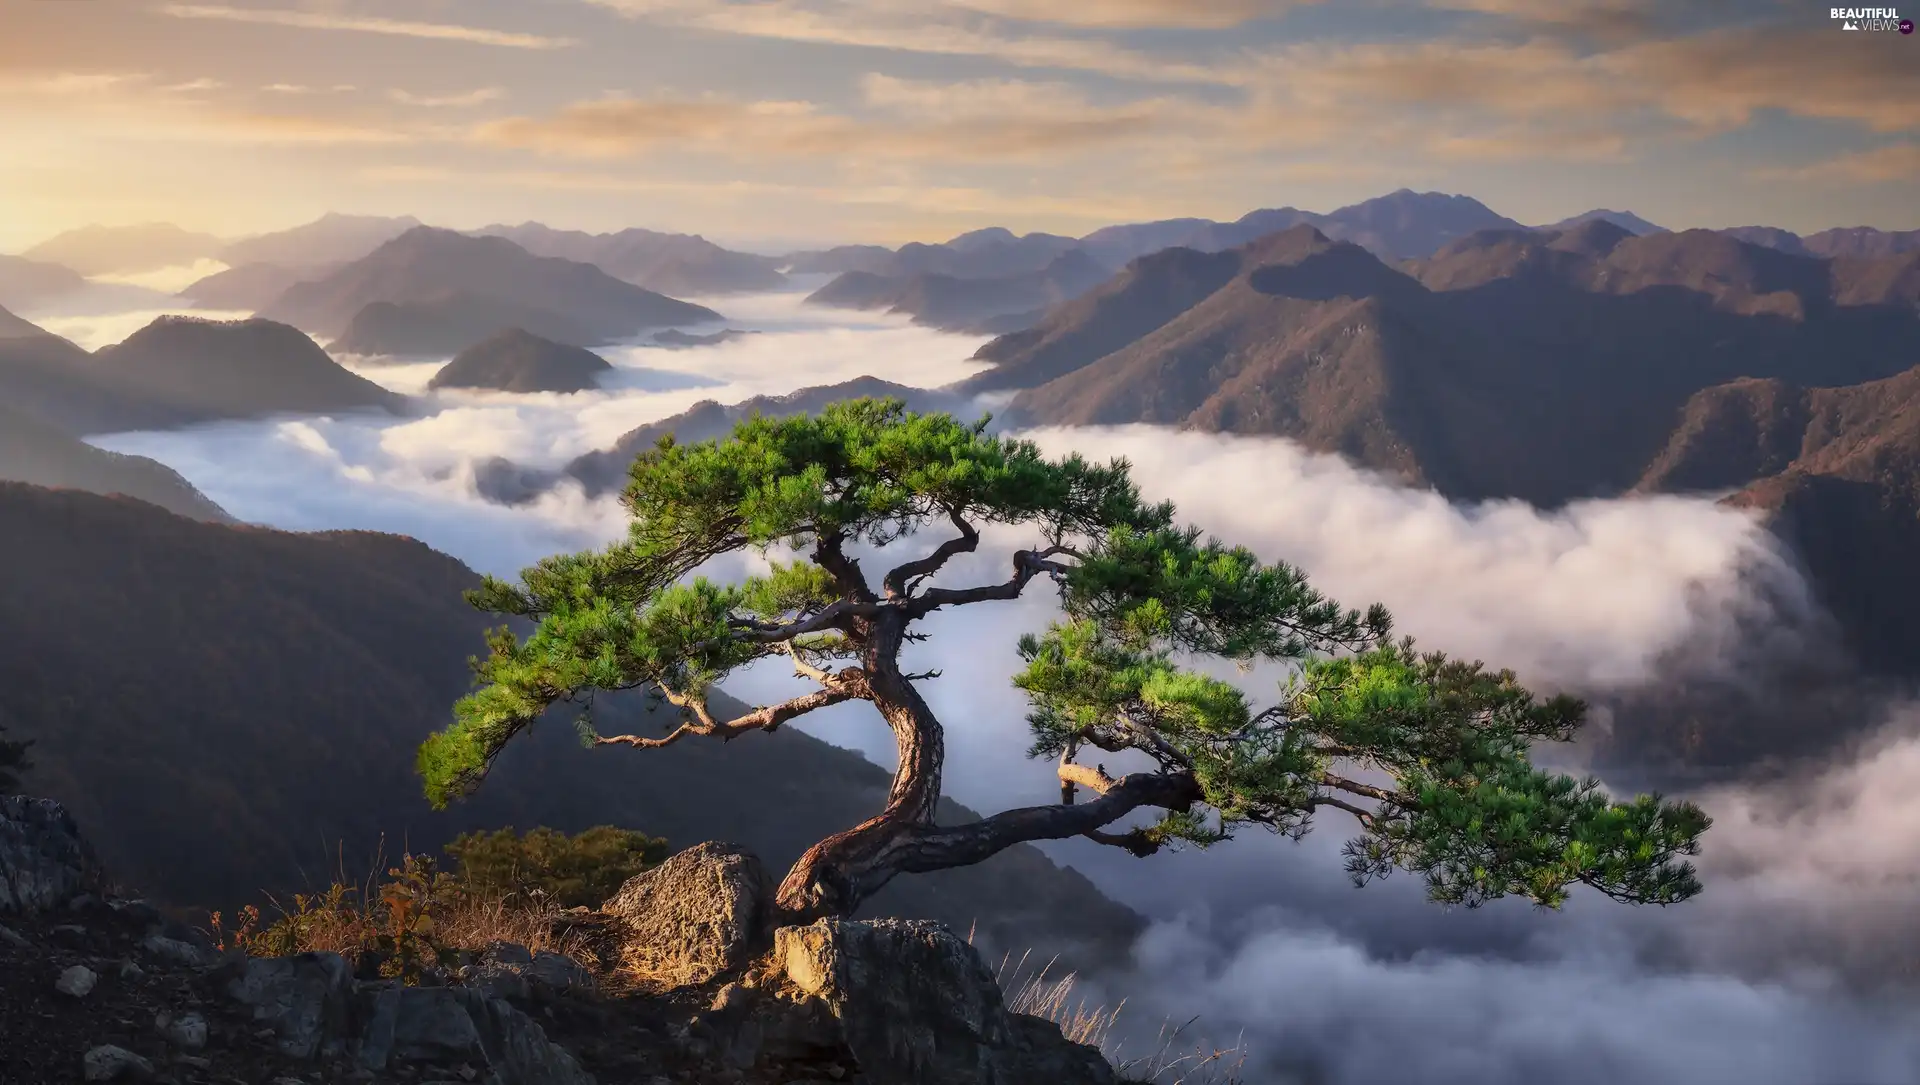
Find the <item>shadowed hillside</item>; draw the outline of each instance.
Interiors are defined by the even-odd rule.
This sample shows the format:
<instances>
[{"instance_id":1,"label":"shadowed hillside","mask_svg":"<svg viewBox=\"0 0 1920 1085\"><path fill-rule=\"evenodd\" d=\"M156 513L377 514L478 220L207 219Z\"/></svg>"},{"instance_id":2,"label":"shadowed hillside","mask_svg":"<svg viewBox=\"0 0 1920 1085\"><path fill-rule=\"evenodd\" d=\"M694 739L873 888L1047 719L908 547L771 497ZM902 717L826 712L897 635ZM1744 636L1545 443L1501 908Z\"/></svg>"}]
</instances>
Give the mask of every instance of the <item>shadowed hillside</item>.
<instances>
[{"instance_id":1,"label":"shadowed hillside","mask_svg":"<svg viewBox=\"0 0 1920 1085\"><path fill-rule=\"evenodd\" d=\"M0 721L11 736L36 739L33 790L67 803L118 875L176 903L230 904L262 887L285 890L330 880L336 843L356 875L383 832L389 851L436 848L465 829L545 825L573 832L608 822L664 836L677 847L712 838L739 841L781 869L816 839L865 819L883 806L890 775L857 755L788 730L723 743L689 742L659 751L583 750L567 718L555 718L504 759L483 793L443 814L429 810L412 767L416 744L446 721L488 621L459 597L479 579L461 564L408 538L362 532L304 534L196 523L137 502L0 484L0 624L35 632L0 646ZM1017 848L977 868L899 879L871 905L874 913L940 917L963 930L977 917L986 940L998 947L1087 945L1112 955L1129 942L1140 921L1032 848ZM666 729L639 696L602 705L601 730ZM717 695L715 711L738 707ZM946 818L973 816L952 806Z\"/></svg>"},{"instance_id":2,"label":"shadowed hillside","mask_svg":"<svg viewBox=\"0 0 1920 1085\"><path fill-rule=\"evenodd\" d=\"M594 388L599 375L614 368L594 352L550 341L517 328L507 330L460 352L430 380L429 388L471 388L523 393L548 391L573 392Z\"/></svg>"},{"instance_id":3,"label":"shadowed hillside","mask_svg":"<svg viewBox=\"0 0 1920 1085\"><path fill-rule=\"evenodd\" d=\"M116 453L95 447L29 413L15 410L0 403L0 480L103 494L119 494L145 501L178 514L200 520L227 521L230 517L171 468L145 457Z\"/></svg>"},{"instance_id":4,"label":"shadowed hillside","mask_svg":"<svg viewBox=\"0 0 1920 1085\"><path fill-rule=\"evenodd\" d=\"M718 314L623 281L590 264L532 254L502 237L474 237L447 230L418 226L321 279L293 285L261 313L325 336L358 335L340 348L359 353L406 353L397 345L370 341L365 327L356 328L356 319L368 306L429 307L464 298L458 335L471 337L453 347L456 351L508 327L519 326L555 338L526 315L545 312L571 329L573 345L594 346L632 336L646 329L718 320ZM498 321L485 320L489 305L499 307Z\"/></svg>"},{"instance_id":5,"label":"shadowed hillside","mask_svg":"<svg viewBox=\"0 0 1920 1085\"><path fill-rule=\"evenodd\" d=\"M150 401L136 390L121 388L92 366L88 352L63 338L52 335L6 311L0 309L0 397L9 407L75 435L172 426L188 419L174 404Z\"/></svg>"},{"instance_id":6,"label":"shadowed hillside","mask_svg":"<svg viewBox=\"0 0 1920 1085\"><path fill-rule=\"evenodd\" d=\"M963 390L1024 388L1009 408L1017 423L1080 425L1142 422L1220 432L1287 437L1458 499L1520 498L1541 506L1641 490L1750 489L1743 502L1773 510L1772 524L1801 550L1822 597L1842 619L1848 644L1877 667L1920 674L1920 646L1905 617L1920 605L1920 582L1911 578L1920 441L1912 439L1910 369L1920 363L1920 255L1821 260L1702 230L1637 236L1597 218L1560 233L1511 230L1481 232L1398 268L1305 226L1217 256L1172 250L1143 259L1088 296L1055 309L1036 327L992 342L978 354L998 366L965 382Z\"/></svg>"},{"instance_id":7,"label":"shadowed hillside","mask_svg":"<svg viewBox=\"0 0 1920 1085\"><path fill-rule=\"evenodd\" d=\"M314 413L372 408L395 409L405 399L343 368L299 329L262 319L219 323L187 317L161 317L119 344L100 349L85 364L102 384L196 421L289 412Z\"/></svg>"},{"instance_id":8,"label":"shadowed hillside","mask_svg":"<svg viewBox=\"0 0 1920 1085\"><path fill-rule=\"evenodd\" d=\"M1641 480L1643 489L1672 491L1741 489L1727 500L1736 505L1763 510L1820 582L1824 601L1850 630L1878 630L1880 635L1854 637L1849 647L1875 667L1901 668L1920 658L1920 628L1912 621L1912 606L1920 597L1920 366L1892 378L1841 388L1804 388L1773 380L1743 380L1703 391L1690 400L1672 439Z\"/></svg>"},{"instance_id":9,"label":"shadowed hillside","mask_svg":"<svg viewBox=\"0 0 1920 1085\"><path fill-rule=\"evenodd\" d=\"M994 332L1031 325L1047 308L1083 294L1109 278L1107 269L1079 250L1068 250L1041 268L1007 275L972 277L923 272L899 277L864 271L849 271L806 298L808 303L911 315L917 323L948 330Z\"/></svg>"},{"instance_id":10,"label":"shadowed hillside","mask_svg":"<svg viewBox=\"0 0 1920 1085\"><path fill-rule=\"evenodd\" d=\"M78 273L61 265L9 255L0 255L0 306L22 307L79 291L87 285L85 279Z\"/></svg>"},{"instance_id":11,"label":"shadowed hillside","mask_svg":"<svg viewBox=\"0 0 1920 1085\"><path fill-rule=\"evenodd\" d=\"M727 250L697 235L673 234L634 228L606 234L554 229L534 221L516 226L492 225L477 233L506 238L538 256L556 257L595 265L616 277L670 296L702 295L778 289L787 283L774 258Z\"/></svg>"},{"instance_id":12,"label":"shadowed hillside","mask_svg":"<svg viewBox=\"0 0 1920 1085\"><path fill-rule=\"evenodd\" d=\"M297 266L262 263L249 263L228 268L198 280L179 291L177 296L203 309L257 312L267 306L294 284L321 277L330 272L335 265Z\"/></svg>"},{"instance_id":13,"label":"shadowed hillside","mask_svg":"<svg viewBox=\"0 0 1920 1085\"><path fill-rule=\"evenodd\" d=\"M1561 235L1511 231L1475 235L1401 271L1304 226L1221 257L1216 290L1166 253L1151 258L1081 301L1054 310L1041 325L982 349L1000 368L969 380L969 388L1026 387L1013 409L1032 421L1060 424L1156 423L1227 432L1288 436L1462 499L1515 496L1546 506L1630 489L1662 448L1689 396L1711 386L1751 375L1835 386L1887 377L1920 362L1920 318L1905 264L1796 258L1703 230L1635 237L1606 222L1590 222ZM1099 306L1100 299L1120 290L1173 304ZM1204 296L1170 317L1166 312L1203 290Z\"/></svg>"}]
</instances>

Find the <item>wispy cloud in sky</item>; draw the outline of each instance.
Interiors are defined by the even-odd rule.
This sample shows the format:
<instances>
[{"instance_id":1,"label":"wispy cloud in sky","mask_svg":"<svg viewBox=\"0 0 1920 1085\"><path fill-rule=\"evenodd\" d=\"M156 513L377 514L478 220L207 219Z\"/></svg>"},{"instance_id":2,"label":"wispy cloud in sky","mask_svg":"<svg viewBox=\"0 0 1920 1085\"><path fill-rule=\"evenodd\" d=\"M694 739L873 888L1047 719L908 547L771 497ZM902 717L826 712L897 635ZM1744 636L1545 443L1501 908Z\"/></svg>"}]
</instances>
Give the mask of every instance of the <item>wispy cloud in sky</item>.
<instances>
[{"instance_id":1,"label":"wispy cloud in sky","mask_svg":"<svg viewBox=\"0 0 1920 1085\"><path fill-rule=\"evenodd\" d=\"M796 0L586 0L627 16L660 24L733 35L816 45L844 46L935 55L986 58L1016 66L1086 71L1127 79L1206 85L1232 84L1238 70L1233 66L1206 63L1130 48L1101 37L1035 34L1017 27L988 25L954 16L964 13L950 5L904 3L899 0L834 0L825 4ZM1065 7L1047 0L1036 0L1023 6L1036 9ZM1019 8L1021 0L983 0L985 4Z\"/></svg>"},{"instance_id":2,"label":"wispy cloud in sky","mask_svg":"<svg viewBox=\"0 0 1920 1085\"><path fill-rule=\"evenodd\" d=\"M462 93L442 95L418 95L399 88L391 90L388 95L392 100L402 104L433 108L455 108L474 107L506 98L506 91L499 87L485 87Z\"/></svg>"},{"instance_id":3,"label":"wispy cloud in sky","mask_svg":"<svg viewBox=\"0 0 1920 1085\"><path fill-rule=\"evenodd\" d=\"M360 32L469 43L510 48L543 50L563 48L578 44L573 39L449 24L408 21L377 17L337 15L296 10L240 8L222 5L167 4L158 9L165 14L179 18L233 21L315 30Z\"/></svg>"},{"instance_id":4,"label":"wispy cloud in sky","mask_svg":"<svg viewBox=\"0 0 1920 1085\"><path fill-rule=\"evenodd\" d=\"M419 213L423 172L460 177L433 199L449 225L535 218L597 231L639 225L761 239L806 221L820 242L925 240L987 225L1081 233L1107 216L1236 218L1262 205L1328 210L1401 186L1472 194L1517 220L1549 222L1599 206L1626 207L1673 226L1767 223L1805 231L1869 221L1896 229L1920 225L1920 206L1898 196L1920 134L1920 70L1907 37L1839 33L1821 9L1785 4L1665 4L1648 0L1090 0L287 0L153 0L105 31L84 4L12 4L0 42L0 198L20 216L61 222L186 219L207 230L268 229L328 211ZM231 147L229 162L160 148L152 134ZM782 176L778 196L735 186L771 170ZM659 194L638 213L624 192ZM340 154L303 156L300 147L340 146ZM103 179L145 175L137 191Z\"/></svg>"}]
</instances>

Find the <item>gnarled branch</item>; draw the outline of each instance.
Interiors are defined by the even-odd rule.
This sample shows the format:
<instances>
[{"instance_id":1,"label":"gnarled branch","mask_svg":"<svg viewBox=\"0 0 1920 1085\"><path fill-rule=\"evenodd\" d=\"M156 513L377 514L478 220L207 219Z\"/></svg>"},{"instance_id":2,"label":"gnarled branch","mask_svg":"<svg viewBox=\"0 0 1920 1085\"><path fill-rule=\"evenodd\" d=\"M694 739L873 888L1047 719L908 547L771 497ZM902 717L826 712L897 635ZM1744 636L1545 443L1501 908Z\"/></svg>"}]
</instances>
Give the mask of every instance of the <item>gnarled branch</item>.
<instances>
[{"instance_id":1,"label":"gnarled branch","mask_svg":"<svg viewBox=\"0 0 1920 1085\"><path fill-rule=\"evenodd\" d=\"M773 731L786 722L812 711L853 699L855 694L839 689L823 689L774 705L761 707L726 722L713 722L703 704L693 709L701 720L684 722L664 738L649 738L637 735L595 737L594 745L625 745L645 749L664 748L692 735L717 736L726 742L754 730ZM686 704L669 691L667 698L675 704Z\"/></svg>"},{"instance_id":2,"label":"gnarled branch","mask_svg":"<svg viewBox=\"0 0 1920 1085\"><path fill-rule=\"evenodd\" d=\"M1086 766L1064 761L1059 767L1057 775L1064 783L1085 787L1097 795L1105 795L1117 782L1105 771L1103 766Z\"/></svg>"},{"instance_id":3,"label":"gnarled branch","mask_svg":"<svg viewBox=\"0 0 1920 1085\"><path fill-rule=\"evenodd\" d=\"M906 596L918 581L935 573L953 557L976 550L980 537L978 531L954 508L947 509L949 518L960 533L959 537L946 541L925 557L904 563L887 573L883 580L883 589L887 598L896 599Z\"/></svg>"},{"instance_id":4,"label":"gnarled branch","mask_svg":"<svg viewBox=\"0 0 1920 1085\"><path fill-rule=\"evenodd\" d=\"M873 601L862 602L842 598L810 616L786 623L766 622L748 619L733 619L728 623L735 627L730 639L738 642L762 644L778 644L789 642L798 637L831 629L843 628L844 619L856 616L872 616L880 612L881 606Z\"/></svg>"},{"instance_id":5,"label":"gnarled branch","mask_svg":"<svg viewBox=\"0 0 1920 1085\"><path fill-rule=\"evenodd\" d=\"M967 604L986 601L1005 601L1017 599L1030 581L1042 572L1059 575L1071 572L1071 567L1047 559L1070 552L1066 547L1054 546L1040 551L1020 550L1013 554L1014 574L1009 580L999 584L960 589L929 589L906 604L909 617L920 618L942 606Z\"/></svg>"},{"instance_id":6,"label":"gnarled branch","mask_svg":"<svg viewBox=\"0 0 1920 1085\"><path fill-rule=\"evenodd\" d=\"M1064 839L1095 832L1143 806L1184 811L1203 798L1199 783L1189 774L1131 773L1116 780L1096 799L1077 805L1053 805L1013 809L962 826L921 828L900 844L899 871L924 872L980 862L1012 845L1046 839Z\"/></svg>"}]
</instances>

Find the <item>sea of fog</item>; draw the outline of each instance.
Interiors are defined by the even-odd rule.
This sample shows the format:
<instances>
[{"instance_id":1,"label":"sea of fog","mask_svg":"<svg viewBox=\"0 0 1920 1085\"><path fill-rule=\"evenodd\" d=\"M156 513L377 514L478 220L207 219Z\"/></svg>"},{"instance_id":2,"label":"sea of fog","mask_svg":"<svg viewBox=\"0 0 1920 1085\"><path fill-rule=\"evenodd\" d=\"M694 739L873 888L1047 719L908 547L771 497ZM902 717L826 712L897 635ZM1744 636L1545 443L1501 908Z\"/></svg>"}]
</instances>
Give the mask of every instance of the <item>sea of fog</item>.
<instances>
[{"instance_id":1,"label":"sea of fog","mask_svg":"<svg viewBox=\"0 0 1920 1085\"><path fill-rule=\"evenodd\" d=\"M1920 1005L1910 984L1920 953L1920 712L1893 703L1872 723L1873 740L1796 779L1720 784L1695 796L1718 819L1702 859L1706 893L1676 909L1634 909L1583 893L1557 914L1507 902L1470 912L1434 908L1409 876L1356 890L1339 869L1346 826L1330 820L1298 844L1256 832L1209 850L1139 860L1081 841L1048 849L1154 919L1135 968L1083 993L1126 1002L1123 1053L1144 1053L1162 1023L1200 1016L1190 1035L1243 1048L1246 1082L1297 1081L1329 1085L1668 1082L1708 1085L1893 1085L1920 1081ZM1535 685L1592 693L1632 691L1675 680L1671 660L1683 645L1687 668L1727 678L1753 628L1791 637L1815 616L1790 558L1746 516L1701 499L1667 497L1585 502L1549 514L1514 502L1462 507L1284 443L1131 427L1029 433L1048 451L1129 457L1148 496L1174 498L1185 517L1224 538L1303 566L1325 592L1352 604L1382 600L1423 644L1513 668ZM165 461L238 518L293 530L360 528L410 534L486 572L509 574L547 554L605 544L624 529L618 504L565 489L515 509L488 504L474 492L474 465L494 457L550 468L706 398L728 402L871 375L913 386L940 387L973 372L979 339L934 332L891 317L807 308L792 294L705 299L751 336L691 350L633 346L602 352L617 368L600 390L567 396L426 392L436 365L345 359L361 375L418 398L415 414L286 418L98 438L99 446ZM1041 591L1022 602L936 615L913 661L943 670L926 692L950 730L949 794L984 810L1051 801L1049 767L1025 761L1024 706L1009 685L1017 633L1045 625L1053 605ZM881 723L850 704L806 719L805 730L891 766L891 743ZM44 324L90 347L118 340L155 315L148 309L41 316ZM947 584L999 580L1019 534L998 529L984 548L942 573ZM795 680L765 666L729 681L745 697L779 697ZM1240 677L1258 698L1282 676L1259 668ZM717 571L737 571L759 560L742 555Z\"/></svg>"}]
</instances>

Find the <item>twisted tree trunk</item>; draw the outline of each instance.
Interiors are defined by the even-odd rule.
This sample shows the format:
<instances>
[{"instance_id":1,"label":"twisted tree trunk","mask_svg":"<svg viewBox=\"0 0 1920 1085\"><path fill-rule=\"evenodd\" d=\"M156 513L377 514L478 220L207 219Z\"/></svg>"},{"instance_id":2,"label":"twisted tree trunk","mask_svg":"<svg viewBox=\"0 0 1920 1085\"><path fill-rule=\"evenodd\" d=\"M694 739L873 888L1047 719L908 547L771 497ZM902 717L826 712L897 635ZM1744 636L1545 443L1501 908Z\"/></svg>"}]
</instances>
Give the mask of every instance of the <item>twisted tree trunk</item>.
<instances>
[{"instance_id":1,"label":"twisted tree trunk","mask_svg":"<svg viewBox=\"0 0 1920 1085\"><path fill-rule=\"evenodd\" d=\"M941 791L944 756L943 728L900 667L898 657L909 618L896 608L870 619L861 633L864 644L862 660L870 697L895 735L899 762L883 812L852 828L823 839L802 855L782 881L776 901L786 921L804 923L822 917L847 915L901 871L903 852L922 831L930 827Z\"/></svg>"},{"instance_id":2,"label":"twisted tree trunk","mask_svg":"<svg viewBox=\"0 0 1920 1085\"><path fill-rule=\"evenodd\" d=\"M1158 839L1138 830L1121 837L1107 837L1099 830L1145 806L1184 811L1203 798L1196 778L1188 771L1133 773L1116 780L1100 772L1074 772L1072 778L1098 795L1090 801L1013 809L960 826L940 827L932 820L941 791L944 752L943 727L900 666L899 655L910 623L941 607L995 599L1016 599L1032 577L1053 568L1046 559L1063 548L1015 552L1013 578L1001 584L962 590L932 589L909 596L910 576L935 571L951 554L972 549L978 534L956 515L962 535L925 560L897 568L887 579L888 599L879 601L860 578L858 564L840 553L837 541L823 542L814 556L840 579L850 599L866 608L841 626L861 649L860 697L873 701L895 736L899 760L885 808L876 817L820 841L801 856L782 881L775 901L781 923L809 923L818 918L848 915L897 875L972 865L1018 843L1085 836L1146 856L1159 848ZM1082 766L1062 766L1063 778Z\"/></svg>"}]
</instances>

